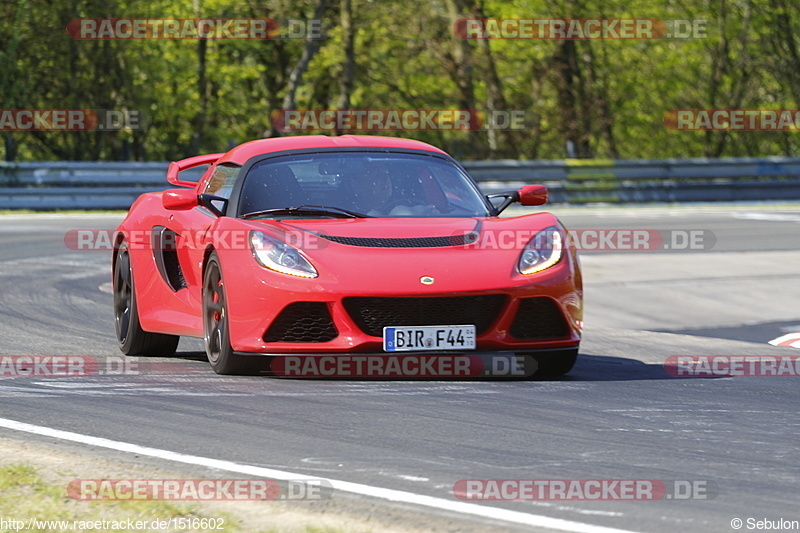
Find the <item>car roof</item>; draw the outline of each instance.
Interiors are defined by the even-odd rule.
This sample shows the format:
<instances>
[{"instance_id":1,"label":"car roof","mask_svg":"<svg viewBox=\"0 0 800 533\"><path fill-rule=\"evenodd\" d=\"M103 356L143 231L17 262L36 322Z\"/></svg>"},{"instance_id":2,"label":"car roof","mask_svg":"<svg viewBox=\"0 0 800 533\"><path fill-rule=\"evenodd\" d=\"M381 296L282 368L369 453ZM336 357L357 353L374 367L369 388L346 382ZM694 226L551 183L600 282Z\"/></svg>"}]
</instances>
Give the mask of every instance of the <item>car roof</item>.
<instances>
[{"instance_id":1,"label":"car roof","mask_svg":"<svg viewBox=\"0 0 800 533\"><path fill-rule=\"evenodd\" d=\"M340 148L378 148L423 150L443 154L447 153L429 144L419 141L392 137L365 135L348 135L336 136L312 135L263 139L247 142L232 149L219 159L217 163L227 162L242 165L250 159L256 156L270 153L295 150L305 150L317 148L331 149Z\"/></svg>"}]
</instances>

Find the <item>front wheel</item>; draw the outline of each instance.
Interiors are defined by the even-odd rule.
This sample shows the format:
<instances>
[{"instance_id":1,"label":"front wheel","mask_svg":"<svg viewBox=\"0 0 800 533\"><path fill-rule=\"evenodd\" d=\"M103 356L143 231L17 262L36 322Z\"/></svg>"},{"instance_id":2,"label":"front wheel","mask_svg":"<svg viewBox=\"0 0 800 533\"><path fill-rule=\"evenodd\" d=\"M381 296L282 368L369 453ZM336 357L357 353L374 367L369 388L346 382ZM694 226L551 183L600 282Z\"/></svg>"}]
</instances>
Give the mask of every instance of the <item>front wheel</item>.
<instances>
[{"instance_id":1,"label":"front wheel","mask_svg":"<svg viewBox=\"0 0 800 533\"><path fill-rule=\"evenodd\" d=\"M256 367L247 358L234 353L230 343L229 324L229 319L226 296L220 264L216 251L211 253L205 270L202 301L203 305L204 342L208 359L214 371L219 374L252 374Z\"/></svg>"},{"instance_id":2,"label":"front wheel","mask_svg":"<svg viewBox=\"0 0 800 533\"><path fill-rule=\"evenodd\" d=\"M142 329L139 320L136 299L135 287L129 251L126 242L122 242L117 250L113 273L113 303L116 335L119 347L124 354L132 356L139 355L153 355L170 356L174 354L177 348L180 336L147 332Z\"/></svg>"}]
</instances>

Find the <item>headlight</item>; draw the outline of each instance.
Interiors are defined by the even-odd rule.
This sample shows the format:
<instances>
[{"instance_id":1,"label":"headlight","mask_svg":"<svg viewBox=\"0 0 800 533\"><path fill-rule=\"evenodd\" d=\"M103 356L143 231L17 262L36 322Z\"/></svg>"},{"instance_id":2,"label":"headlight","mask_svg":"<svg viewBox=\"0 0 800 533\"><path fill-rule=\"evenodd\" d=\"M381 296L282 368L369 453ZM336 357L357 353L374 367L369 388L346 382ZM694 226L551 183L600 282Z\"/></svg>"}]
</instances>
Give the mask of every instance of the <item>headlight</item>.
<instances>
[{"instance_id":1,"label":"headlight","mask_svg":"<svg viewBox=\"0 0 800 533\"><path fill-rule=\"evenodd\" d=\"M278 239L258 231L251 231L250 236L251 248L256 259L261 265L272 270L286 274L307 278L316 278L318 274L316 270L300 251Z\"/></svg>"},{"instance_id":2,"label":"headlight","mask_svg":"<svg viewBox=\"0 0 800 533\"><path fill-rule=\"evenodd\" d=\"M527 275L542 271L554 265L561 259L563 250L564 238L561 230L557 227L551 226L537 233L525 247L518 262L518 269L521 274Z\"/></svg>"}]
</instances>

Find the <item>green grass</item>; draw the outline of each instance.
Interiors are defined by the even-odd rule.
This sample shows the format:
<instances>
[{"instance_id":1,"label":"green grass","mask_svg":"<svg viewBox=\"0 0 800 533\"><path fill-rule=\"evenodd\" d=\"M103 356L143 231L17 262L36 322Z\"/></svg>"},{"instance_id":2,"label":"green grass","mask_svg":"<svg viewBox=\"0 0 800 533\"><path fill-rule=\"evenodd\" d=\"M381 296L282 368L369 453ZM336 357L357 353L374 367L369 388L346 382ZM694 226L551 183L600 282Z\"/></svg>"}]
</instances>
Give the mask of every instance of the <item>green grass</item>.
<instances>
[{"instance_id":1,"label":"green grass","mask_svg":"<svg viewBox=\"0 0 800 533\"><path fill-rule=\"evenodd\" d=\"M124 523L130 519L136 521L168 520L172 518L224 518L224 528L218 531L231 532L238 531L231 516L217 514L213 516L200 512L196 505L182 502L156 501L79 501L68 497L66 484L48 483L41 478L34 467L25 463L0 466L0 515L5 520L74 521L116 521ZM28 531L61 531L61 529L38 527ZM110 529L103 531L129 531L126 529ZM0 531L14 531L14 529L0 528Z\"/></svg>"},{"instance_id":2,"label":"green grass","mask_svg":"<svg viewBox=\"0 0 800 533\"><path fill-rule=\"evenodd\" d=\"M601 203L619 203L619 198L615 195L602 195L599 194L595 195L588 195L577 197L572 199L573 204Z\"/></svg>"},{"instance_id":3,"label":"green grass","mask_svg":"<svg viewBox=\"0 0 800 533\"><path fill-rule=\"evenodd\" d=\"M33 519L40 521L96 521L119 522L122 526L129 520L151 523L155 520L168 521L173 518L202 519L225 519L222 529L192 529L180 528L158 529L140 529L136 531L183 532L209 531L235 533L253 530L240 525L240 520L226 512L210 512L202 510L199 504L184 502L137 500L81 501L70 498L67 492L67 483L53 483L43 480L35 467L25 462L0 466L0 516L7 526L0 525L0 533L12 532L18 529L7 524L9 520L26 522ZM24 528L19 531L32 531L60 533L64 531L101 531L100 529L81 529L36 527L29 529ZM307 526L301 530L305 533L347 533L343 529L327 527ZM257 530L264 533L282 533L289 530L266 524ZM108 527L102 531L128 533L129 529L116 529Z\"/></svg>"}]
</instances>

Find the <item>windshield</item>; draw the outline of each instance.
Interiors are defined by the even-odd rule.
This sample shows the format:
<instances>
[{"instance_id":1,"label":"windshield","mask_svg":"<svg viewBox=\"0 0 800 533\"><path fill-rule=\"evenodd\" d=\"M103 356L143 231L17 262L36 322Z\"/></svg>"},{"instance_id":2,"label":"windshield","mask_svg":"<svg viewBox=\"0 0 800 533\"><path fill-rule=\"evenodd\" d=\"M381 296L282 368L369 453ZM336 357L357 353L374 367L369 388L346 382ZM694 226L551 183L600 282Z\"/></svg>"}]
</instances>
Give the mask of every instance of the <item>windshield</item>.
<instances>
[{"instance_id":1,"label":"windshield","mask_svg":"<svg viewBox=\"0 0 800 533\"><path fill-rule=\"evenodd\" d=\"M341 217L335 210L371 217L482 217L490 215L486 202L472 182L456 165L437 157L408 154L353 152L338 152L296 155L273 158L255 164L248 172L243 186L239 210L240 215L284 218ZM332 208L327 213L321 207Z\"/></svg>"}]
</instances>

